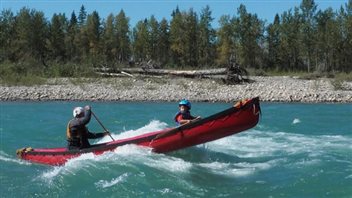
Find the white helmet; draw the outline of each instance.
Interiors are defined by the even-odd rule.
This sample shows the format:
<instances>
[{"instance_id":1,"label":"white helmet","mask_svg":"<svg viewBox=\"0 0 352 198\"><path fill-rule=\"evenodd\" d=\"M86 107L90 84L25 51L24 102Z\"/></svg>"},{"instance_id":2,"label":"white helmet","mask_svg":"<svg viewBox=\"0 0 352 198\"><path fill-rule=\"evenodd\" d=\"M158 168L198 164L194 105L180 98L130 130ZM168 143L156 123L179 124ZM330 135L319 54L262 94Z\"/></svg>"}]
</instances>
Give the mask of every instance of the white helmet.
<instances>
[{"instance_id":1,"label":"white helmet","mask_svg":"<svg viewBox=\"0 0 352 198\"><path fill-rule=\"evenodd\" d=\"M84 109L81 107L75 107L73 111L73 115L74 117L78 117L80 114L84 113Z\"/></svg>"}]
</instances>

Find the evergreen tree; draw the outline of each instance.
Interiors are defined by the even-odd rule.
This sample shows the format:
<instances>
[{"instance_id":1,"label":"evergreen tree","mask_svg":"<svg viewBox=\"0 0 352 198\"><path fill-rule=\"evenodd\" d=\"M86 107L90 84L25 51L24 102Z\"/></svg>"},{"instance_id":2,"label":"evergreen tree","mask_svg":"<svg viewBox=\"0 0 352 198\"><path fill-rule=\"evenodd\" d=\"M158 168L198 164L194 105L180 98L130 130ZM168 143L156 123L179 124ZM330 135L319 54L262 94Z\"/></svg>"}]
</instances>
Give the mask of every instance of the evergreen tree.
<instances>
[{"instance_id":1,"label":"evergreen tree","mask_svg":"<svg viewBox=\"0 0 352 198\"><path fill-rule=\"evenodd\" d=\"M206 6L201 12L199 26L199 61L200 65L209 66L213 65L214 63L214 53L215 55L214 49L215 35L215 31L211 26L213 19L211 16L212 13L209 6Z\"/></svg>"},{"instance_id":2,"label":"evergreen tree","mask_svg":"<svg viewBox=\"0 0 352 198\"><path fill-rule=\"evenodd\" d=\"M87 37L89 45L89 52L90 56L96 59L100 51L100 33L101 35L100 19L98 14L95 10L92 14L88 15L87 20L87 26L86 24L87 32Z\"/></svg>"},{"instance_id":3,"label":"evergreen tree","mask_svg":"<svg viewBox=\"0 0 352 198\"><path fill-rule=\"evenodd\" d=\"M127 17L126 16L123 10L121 10L119 14L116 17L116 28L118 48L117 51L118 59L119 63L125 62L130 60L131 55L130 45L130 41L129 34L130 36L129 25L129 18Z\"/></svg>"},{"instance_id":4,"label":"evergreen tree","mask_svg":"<svg viewBox=\"0 0 352 198\"><path fill-rule=\"evenodd\" d=\"M316 50L318 61L316 70L320 72L327 72L334 70L335 66L334 59L336 52L335 46L337 46L336 42L339 35L337 31L338 29L337 24L335 19L335 15L331 8L324 11L318 11L316 18L317 22L317 27L316 44L315 48Z\"/></svg>"},{"instance_id":5,"label":"evergreen tree","mask_svg":"<svg viewBox=\"0 0 352 198\"><path fill-rule=\"evenodd\" d=\"M338 71L351 72L352 70L352 0L349 0L345 5L345 10L342 14L342 28L343 42L342 41L343 50L340 52L342 53L339 66Z\"/></svg>"},{"instance_id":6,"label":"evergreen tree","mask_svg":"<svg viewBox=\"0 0 352 198\"><path fill-rule=\"evenodd\" d=\"M183 57L184 62L186 66L197 67L198 65L198 31L198 19L197 14L192 10L194 9L190 9L187 13L183 14L185 15L185 22L184 26L187 27L184 32L185 44L185 52L186 52Z\"/></svg>"},{"instance_id":7,"label":"evergreen tree","mask_svg":"<svg viewBox=\"0 0 352 198\"><path fill-rule=\"evenodd\" d=\"M279 54L278 56L280 49L279 50L280 42L280 19L278 14L276 14L274 20L274 22L268 26L267 31L268 55L268 67L270 68L274 68L277 70L279 70L282 63L279 58Z\"/></svg>"},{"instance_id":8,"label":"evergreen tree","mask_svg":"<svg viewBox=\"0 0 352 198\"><path fill-rule=\"evenodd\" d=\"M13 50L12 46L14 41L13 37L14 35L14 31L15 17L11 11L9 10L3 10L0 15L0 63L4 62L6 60L15 61L13 58Z\"/></svg>"},{"instance_id":9,"label":"evergreen tree","mask_svg":"<svg viewBox=\"0 0 352 198\"><path fill-rule=\"evenodd\" d=\"M87 17L87 13L83 4L80 8L78 19L78 24L81 28L84 24L85 26L85 24Z\"/></svg>"},{"instance_id":10,"label":"evergreen tree","mask_svg":"<svg viewBox=\"0 0 352 198\"><path fill-rule=\"evenodd\" d=\"M66 56L65 49L65 27L66 19L64 15L60 15L54 14L51 21L49 31L49 44L50 58L53 60L62 61L64 60Z\"/></svg>"},{"instance_id":11,"label":"evergreen tree","mask_svg":"<svg viewBox=\"0 0 352 198\"><path fill-rule=\"evenodd\" d=\"M163 18L160 23L159 28L159 33L160 33L157 47L158 61L163 65L167 64L169 61L170 50L169 33L169 25L166 19L164 18Z\"/></svg>"},{"instance_id":12,"label":"evergreen tree","mask_svg":"<svg viewBox=\"0 0 352 198\"><path fill-rule=\"evenodd\" d=\"M158 60L158 56L157 52L159 36L159 25L154 15L152 15L149 20L148 23L148 44L149 47L148 52L150 59L155 61Z\"/></svg>"},{"instance_id":13,"label":"evergreen tree","mask_svg":"<svg viewBox=\"0 0 352 198\"><path fill-rule=\"evenodd\" d=\"M117 37L115 29L115 19L112 13L107 17L107 19L104 25L103 33L102 37L103 41L103 54L105 58L105 62L109 63L110 64L114 64L117 60L117 50L118 46L117 41Z\"/></svg>"},{"instance_id":14,"label":"evergreen tree","mask_svg":"<svg viewBox=\"0 0 352 198\"><path fill-rule=\"evenodd\" d=\"M300 15L297 7L296 9L295 7L294 14L292 14L292 10L283 13L281 17L282 21L280 31L280 44L278 56L281 61L280 65L281 70L286 71L294 71L298 70L302 67L303 63L301 56L300 49L301 49L300 30L301 23L300 22Z\"/></svg>"},{"instance_id":15,"label":"evergreen tree","mask_svg":"<svg viewBox=\"0 0 352 198\"><path fill-rule=\"evenodd\" d=\"M238 26L237 31L237 35L239 39L240 45L240 50L241 64L245 67L249 67L258 68L262 61L261 60L262 50L260 46L262 44L263 34L263 22L258 19L257 15L253 15L247 12L246 8L242 3L238 9L238 15L237 22Z\"/></svg>"},{"instance_id":16,"label":"evergreen tree","mask_svg":"<svg viewBox=\"0 0 352 198\"><path fill-rule=\"evenodd\" d=\"M79 56L77 42L79 34L78 23L77 18L75 14L75 12L72 12L70 20L68 24L68 26L66 36L66 42L65 40L66 46L65 44L66 48L67 56L68 60L76 62L79 58Z\"/></svg>"},{"instance_id":17,"label":"evergreen tree","mask_svg":"<svg viewBox=\"0 0 352 198\"><path fill-rule=\"evenodd\" d=\"M183 22L184 18L177 6L177 8L173 11L172 18L170 24L170 51L172 59L172 63L175 65L184 65L184 61L183 63L182 58L186 53L184 37L184 32L186 28Z\"/></svg>"},{"instance_id":18,"label":"evergreen tree","mask_svg":"<svg viewBox=\"0 0 352 198\"><path fill-rule=\"evenodd\" d=\"M218 56L216 61L218 65L225 66L228 64L229 59L232 54L235 55L235 50L234 35L233 26L229 16L227 15L222 15L219 21L220 26L218 31L217 32L217 39L218 37L217 44L217 52Z\"/></svg>"},{"instance_id":19,"label":"evergreen tree","mask_svg":"<svg viewBox=\"0 0 352 198\"><path fill-rule=\"evenodd\" d=\"M30 47L31 48L32 31L32 26L31 15L30 10L26 8L22 8L15 18L14 31L14 35L15 39L14 40L13 47L15 54L14 60L18 61L22 58L32 56Z\"/></svg>"},{"instance_id":20,"label":"evergreen tree","mask_svg":"<svg viewBox=\"0 0 352 198\"><path fill-rule=\"evenodd\" d=\"M315 20L314 18L317 6L314 1L315 0L302 0L300 7L302 15L302 27L301 31L303 47L302 50L304 53L305 58L307 67L307 71L310 72L312 67L314 50L315 38L315 32L316 34L315 27Z\"/></svg>"},{"instance_id":21,"label":"evergreen tree","mask_svg":"<svg viewBox=\"0 0 352 198\"><path fill-rule=\"evenodd\" d=\"M148 50L149 46L148 38L148 34L147 19L139 21L134 29L133 34L133 41L134 57L137 62L139 62L146 61L148 56Z\"/></svg>"},{"instance_id":22,"label":"evergreen tree","mask_svg":"<svg viewBox=\"0 0 352 198\"><path fill-rule=\"evenodd\" d=\"M45 62L59 62L64 63L71 61L80 64L101 62L110 65L124 64L133 57L137 61L146 61L153 60L165 65L196 67L200 66L227 65L230 57L234 57L238 63L244 67L261 68L266 64L265 68L284 71L329 72L352 72L352 0L350 0L337 11L328 8L324 10L318 10L314 0L302 0L300 6L276 15L274 21L265 26L263 21L255 14L248 13L244 5L240 5L234 17L223 15L219 21L219 28L215 31L211 26L213 20L209 6L202 9L199 16L193 9L181 12L178 7L172 12L170 22L163 18L159 23L154 16L138 22L134 27L131 35L129 28L129 19L122 9L117 16L110 14L106 20L101 20L97 11L87 15L84 5L80 7L78 18L73 11L70 20L66 19L64 14L54 14L50 20L45 19L43 12L23 8L15 15L9 10L3 10L0 15L0 63L7 61L15 63L11 70L18 73L35 72L41 75L48 67Z\"/></svg>"},{"instance_id":23,"label":"evergreen tree","mask_svg":"<svg viewBox=\"0 0 352 198\"><path fill-rule=\"evenodd\" d=\"M26 8L22 8L16 17L15 21L14 30L14 45L13 45L15 56L15 61L25 62L33 68L26 68L29 69L36 69L41 70L40 66L45 65L45 57L47 53L46 45L47 35L47 24L43 12L38 12L34 10L30 10ZM32 64L27 60L31 60ZM36 63L32 62L36 60ZM41 65L37 63L43 64Z\"/></svg>"}]
</instances>

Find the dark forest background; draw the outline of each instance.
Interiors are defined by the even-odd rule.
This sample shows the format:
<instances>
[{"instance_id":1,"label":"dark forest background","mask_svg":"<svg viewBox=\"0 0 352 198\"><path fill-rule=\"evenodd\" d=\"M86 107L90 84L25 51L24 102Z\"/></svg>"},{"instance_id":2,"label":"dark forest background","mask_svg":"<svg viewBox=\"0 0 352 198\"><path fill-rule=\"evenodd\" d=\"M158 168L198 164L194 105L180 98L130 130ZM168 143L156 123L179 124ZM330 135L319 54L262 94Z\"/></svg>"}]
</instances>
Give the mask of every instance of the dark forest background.
<instances>
[{"instance_id":1,"label":"dark forest background","mask_svg":"<svg viewBox=\"0 0 352 198\"><path fill-rule=\"evenodd\" d=\"M198 14L191 8L185 11L179 10L177 6L171 14L170 21L163 19L159 21L153 16L139 21L133 28L129 24L129 18L122 9L117 15L110 14L106 19L102 19L97 11L87 13L83 4L78 13L72 12L71 16L59 13L53 15L50 20L46 19L43 12L24 7L19 12L14 14L11 10L2 10L0 17L0 76L3 80L28 76L55 77L89 76L93 75L93 68L102 67L117 68L129 66L144 62L152 61L158 64L161 68L192 69L226 67L231 57L245 69L264 73L269 71L280 72L301 72L325 74L344 73L350 73L352 69L352 0L341 6L339 10L328 8L324 10L317 10L318 5L312 0L302 0L300 5L284 12L276 14L274 21L270 22L264 21L255 14L249 13L244 5L240 5L234 12L233 16L223 15L218 21L219 26L215 30L212 26L214 20L210 7L206 6Z\"/></svg>"}]
</instances>

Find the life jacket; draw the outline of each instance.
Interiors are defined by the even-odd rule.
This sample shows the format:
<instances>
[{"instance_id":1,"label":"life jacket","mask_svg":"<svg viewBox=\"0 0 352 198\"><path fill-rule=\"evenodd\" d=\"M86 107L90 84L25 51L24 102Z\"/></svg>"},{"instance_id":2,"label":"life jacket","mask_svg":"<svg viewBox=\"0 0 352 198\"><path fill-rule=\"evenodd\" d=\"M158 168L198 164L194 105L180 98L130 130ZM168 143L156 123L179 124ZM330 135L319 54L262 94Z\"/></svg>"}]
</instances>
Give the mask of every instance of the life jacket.
<instances>
[{"instance_id":1,"label":"life jacket","mask_svg":"<svg viewBox=\"0 0 352 198\"><path fill-rule=\"evenodd\" d=\"M70 125L71 121L70 121L67 126L66 132L67 138L67 140L69 144L69 146L78 147L76 148L81 148L82 146L89 145L89 142L87 141L81 142L81 138L83 138L79 136L86 136L87 130L88 129L84 126L80 126L70 127ZM85 139L84 137L83 140Z\"/></svg>"},{"instance_id":2,"label":"life jacket","mask_svg":"<svg viewBox=\"0 0 352 198\"><path fill-rule=\"evenodd\" d=\"M176 113L174 117L174 121L179 125L180 124L177 119L179 115L182 115L182 119L187 120L191 120L195 118L192 116L191 117L190 111L183 112L183 113L180 111Z\"/></svg>"}]
</instances>

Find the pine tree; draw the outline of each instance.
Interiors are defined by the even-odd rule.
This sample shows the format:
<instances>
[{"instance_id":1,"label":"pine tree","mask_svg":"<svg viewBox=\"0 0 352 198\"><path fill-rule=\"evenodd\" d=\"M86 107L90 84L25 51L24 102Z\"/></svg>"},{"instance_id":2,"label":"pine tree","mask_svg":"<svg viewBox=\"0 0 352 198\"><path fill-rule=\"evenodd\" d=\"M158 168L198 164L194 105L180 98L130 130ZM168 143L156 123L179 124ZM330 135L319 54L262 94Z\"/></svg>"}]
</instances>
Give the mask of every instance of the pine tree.
<instances>
[{"instance_id":1,"label":"pine tree","mask_svg":"<svg viewBox=\"0 0 352 198\"><path fill-rule=\"evenodd\" d=\"M49 44L50 58L53 60L62 61L64 60L66 56L65 47L65 27L66 19L64 15L60 15L54 14L51 20L49 31Z\"/></svg>"},{"instance_id":2,"label":"pine tree","mask_svg":"<svg viewBox=\"0 0 352 198\"><path fill-rule=\"evenodd\" d=\"M129 60L131 56L130 44L130 40L129 35L130 35L129 26L129 18L127 17L126 16L123 10L121 10L119 14L116 17L116 31L117 35L118 47L117 52L119 64L120 63L124 62L129 61Z\"/></svg>"},{"instance_id":3,"label":"pine tree","mask_svg":"<svg viewBox=\"0 0 352 198\"><path fill-rule=\"evenodd\" d=\"M199 61L200 65L209 66L213 65L214 63L214 53L215 55L214 49L215 35L215 31L211 26L213 19L211 16L212 13L209 6L206 6L201 12L199 26Z\"/></svg>"},{"instance_id":4,"label":"pine tree","mask_svg":"<svg viewBox=\"0 0 352 198\"><path fill-rule=\"evenodd\" d=\"M159 28L159 33L160 33L157 47L158 61L162 64L160 65L164 65L168 63L170 59L169 56L170 54L169 29L170 28L168 23L166 19L164 18L163 18L160 23Z\"/></svg>"},{"instance_id":5,"label":"pine tree","mask_svg":"<svg viewBox=\"0 0 352 198\"><path fill-rule=\"evenodd\" d=\"M333 71L335 67L334 59L336 51L335 46L337 46L337 38L339 37L337 24L335 18L335 14L331 8L324 11L318 11L316 18L317 22L317 27L316 44L315 48L317 53L318 62L316 70L320 72L328 72Z\"/></svg>"},{"instance_id":6,"label":"pine tree","mask_svg":"<svg viewBox=\"0 0 352 198\"><path fill-rule=\"evenodd\" d=\"M133 34L133 43L134 55L135 61L139 62L146 61L148 56L149 43L148 40L148 34L147 19L139 21L134 29Z\"/></svg>"},{"instance_id":7,"label":"pine tree","mask_svg":"<svg viewBox=\"0 0 352 198\"><path fill-rule=\"evenodd\" d=\"M98 55L99 55L100 49L100 33L101 35L100 19L98 14L95 10L92 14L88 15L87 20L87 26L86 24L87 32L87 37L89 45L89 53L91 57L92 58L96 60Z\"/></svg>"},{"instance_id":8,"label":"pine tree","mask_svg":"<svg viewBox=\"0 0 352 198\"><path fill-rule=\"evenodd\" d=\"M343 45L343 52L342 50L343 55L341 58L339 67L339 71L350 72L352 71L352 0L349 0L345 5L345 11L343 15L343 19L342 24L343 31L342 34L346 36L344 36Z\"/></svg>"},{"instance_id":9,"label":"pine tree","mask_svg":"<svg viewBox=\"0 0 352 198\"><path fill-rule=\"evenodd\" d=\"M237 22L238 26L237 30L237 34L240 44L240 54L241 60L240 62L242 66L247 67L258 68L262 61L261 60L262 50L260 46L263 38L263 22L258 19L257 15L253 15L247 12L246 8L242 3L238 9L238 15Z\"/></svg>"},{"instance_id":10,"label":"pine tree","mask_svg":"<svg viewBox=\"0 0 352 198\"><path fill-rule=\"evenodd\" d=\"M117 50L118 46L117 41L117 37L115 29L115 19L112 13L107 18L106 23L105 21L102 37L103 42L102 40L103 46L102 44L103 49L102 49L105 60L109 65L111 64L115 65L114 64L117 60Z\"/></svg>"},{"instance_id":11,"label":"pine tree","mask_svg":"<svg viewBox=\"0 0 352 198\"><path fill-rule=\"evenodd\" d=\"M176 10L173 11L172 18L170 22L170 51L172 59L172 63L177 66L184 65L182 58L186 53L184 37L184 32L186 28L185 29L184 24L183 22L184 18L177 6Z\"/></svg>"},{"instance_id":12,"label":"pine tree","mask_svg":"<svg viewBox=\"0 0 352 198\"><path fill-rule=\"evenodd\" d=\"M87 13L83 4L80 8L78 19L78 24L81 28L84 24L85 25L87 17Z\"/></svg>"},{"instance_id":13,"label":"pine tree","mask_svg":"<svg viewBox=\"0 0 352 198\"><path fill-rule=\"evenodd\" d=\"M220 25L220 26L217 32L217 52L218 56L216 60L217 64L222 66L226 66L228 63L230 57L233 53L235 56L235 50L234 35L233 26L229 16L227 15L222 15L219 21Z\"/></svg>"},{"instance_id":14,"label":"pine tree","mask_svg":"<svg viewBox=\"0 0 352 198\"><path fill-rule=\"evenodd\" d=\"M79 33L77 17L76 18L75 12L72 12L70 20L68 26L66 36L66 49L68 60L76 62L79 58L78 48L77 47L76 42L78 39Z\"/></svg>"},{"instance_id":15,"label":"pine tree","mask_svg":"<svg viewBox=\"0 0 352 198\"><path fill-rule=\"evenodd\" d=\"M314 1L315 0L302 0L300 7L302 15L302 27L301 31L303 47L302 49L304 53L307 67L307 72L311 72L311 68L313 63L313 59L315 40L315 32L316 34L315 27L315 23L316 23L314 18L317 6Z\"/></svg>"},{"instance_id":16,"label":"pine tree","mask_svg":"<svg viewBox=\"0 0 352 198\"><path fill-rule=\"evenodd\" d=\"M197 14L192 10L194 9L189 9L188 13L183 14L185 15L185 22L184 26L187 27L184 32L185 42L186 53L184 54L183 59L186 66L197 67L198 65L198 50L199 52L198 43L198 19Z\"/></svg>"},{"instance_id":17,"label":"pine tree","mask_svg":"<svg viewBox=\"0 0 352 198\"><path fill-rule=\"evenodd\" d=\"M277 70L279 70L282 63L281 62L279 58L279 53L280 39L280 18L278 14L276 14L274 20L274 22L267 27L267 31L268 55L268 66L269 68L273 68Z\"/></svg>"},{"instance_id":18,"label":"pine tree","mask_svg":"<svg viewBox=\"0 0 352 198\"><path fill-rule=\"evenodd\" d=\"M158 56L157 52L159 36L160 35L159 30L159 26L158 22L154 16L153 14L148 21L148 42L149 43L148 46L149 46L148 53L150 57L150 59L155 61L158 60Z\"/></svg>"},{"instance_id":19,"label":"pine tree","mask_svg":"<svg viewBox=\"0 0 352 198\"><path fill-rule=\"evenodd\" d=\"M13 45L15 56L15 61L25 62L33 68L26 68L29 69L41 69L39 63L45 66L45 57L47 53L46 45L47 35L47 24L43 12L38 12L34 10L30 10L26 8L22 8L16 17L15 21L14 30L14 45ZM27 60L31 60L31 62L36 61L37 63L32 64Z\"/></svg>"},{"instance_id":20,"label":"pine tree","mask_svg":"<svg viewBox=\"0 0 352 198\"><path fill-rule=\"evenodd\" d=\"M12 47L14 40L14 31L15 17L13 13L9 10L3 10L0 15L0 63L1 63L7 60L14 61L13 56L13 47Z\"/></svg>"},{"instance_id":21,"label":"pine tree","mask_svg":"<svg viewBox=\"0 0 352 198\"><path fill-rule=\"evenodd\" d=\"M293 71L300 70L302 66L301 50L300 29L301 26L300 15L297 7L296 9L295 7L294 14L292 14L292 10L286 11L280 16L282 20L280 30L280 44L278 56L281 61L280 65L281 71Z\"/></svg>"}]
</instances>

